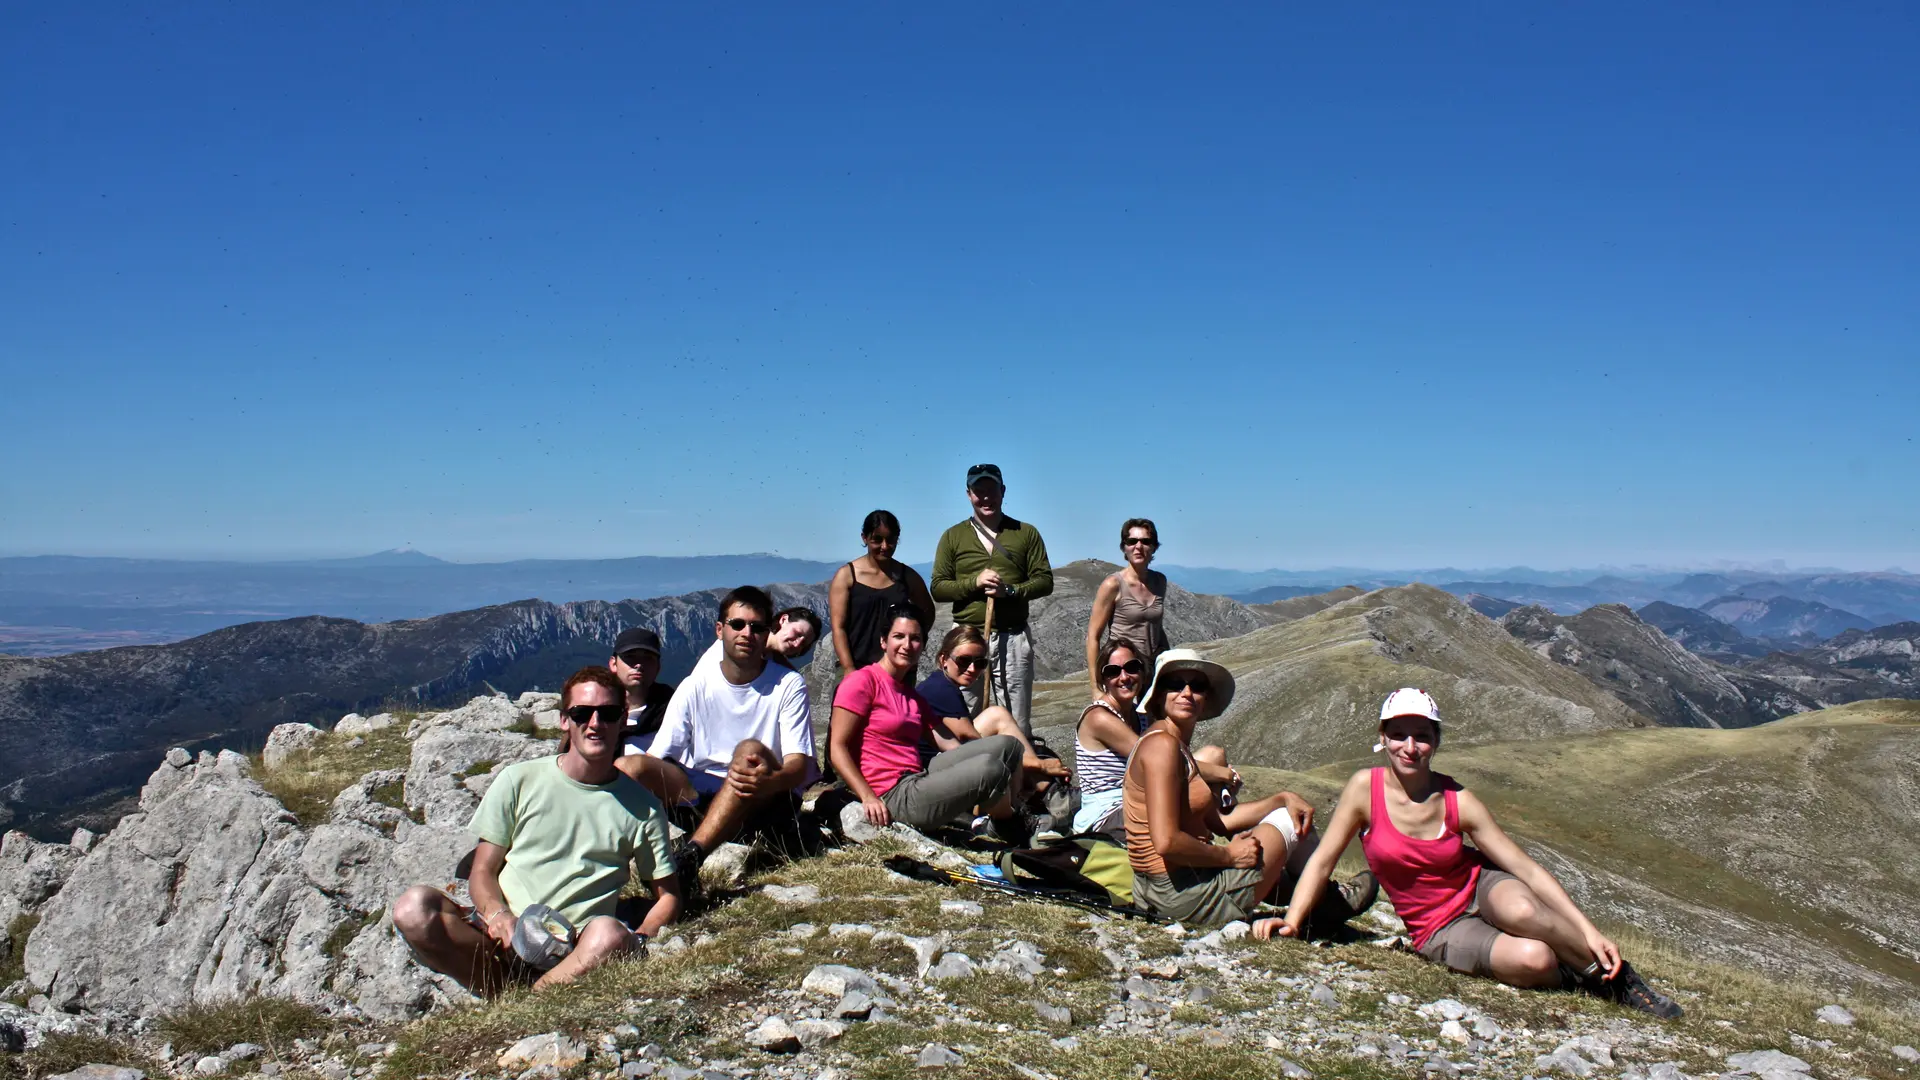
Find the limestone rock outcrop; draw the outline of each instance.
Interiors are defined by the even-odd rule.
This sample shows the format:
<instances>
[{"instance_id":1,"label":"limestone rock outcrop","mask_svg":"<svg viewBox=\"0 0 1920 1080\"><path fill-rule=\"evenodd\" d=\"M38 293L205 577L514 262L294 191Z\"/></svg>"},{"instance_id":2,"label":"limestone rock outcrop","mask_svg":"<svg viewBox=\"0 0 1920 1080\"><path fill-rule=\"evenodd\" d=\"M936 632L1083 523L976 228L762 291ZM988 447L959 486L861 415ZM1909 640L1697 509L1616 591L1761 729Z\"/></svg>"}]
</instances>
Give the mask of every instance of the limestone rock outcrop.
<instances>
[{"instance_id":1,"label":"limestone rock outcrop","mask_svg":"<svg viewBox=\"0 0 1920 1080\"><path fill-rule=\"evenodd\" d=\"M24 950L27 981L60 1011L138 1016L245 995L275 995L379 1020L404 1020L444 1002L466 998L464 989L419 967L393 929L386 905L409 884L453 885L455 866L475 841L464 829L492 777L503 765L554 752L555 743L530 737L531 716L504 698L488 697L460 709L414 720L408 768L372 770L347 785L333 801L326 820L307 829L260 783L241 754L171 751L142 790L139 808L86 850L8 834L0 851L0 927L24 910L41 916ZM277 763L318 744L325 734L305 725L282 725L267 745Z\"/></svg>"}]
</instances>

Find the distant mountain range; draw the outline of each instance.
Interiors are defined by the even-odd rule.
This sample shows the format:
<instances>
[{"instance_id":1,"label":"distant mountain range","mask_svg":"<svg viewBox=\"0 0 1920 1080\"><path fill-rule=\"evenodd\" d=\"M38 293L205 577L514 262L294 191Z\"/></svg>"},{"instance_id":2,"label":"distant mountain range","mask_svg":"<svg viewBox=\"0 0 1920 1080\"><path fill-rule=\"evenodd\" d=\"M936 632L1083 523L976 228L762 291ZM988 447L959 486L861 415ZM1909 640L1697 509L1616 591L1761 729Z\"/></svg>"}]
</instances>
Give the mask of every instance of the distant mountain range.
<instances>
[{"instance_id":1,"label":"distant mountain range","mask_svg":"<svg viewBox=\"0 0 1920 1080\"><path fill-rule=\"evenodd\" d=\"M194 561L56 556L0 558L0 654L49 655L121 645L163 643L250 621L319 615L373 622L415 618L535 598L556 602L627 599L680 594L750 581L824 581L840 564L763 554L455 564L406 548L353 558L275 562ZM1533 603L1566 615L1606 602L1639 608L1653 601L1697 609L1757 600L1762 606L1724 611L1748 637L1804 641L1849 630L1920 618L1920 577L1903 573L1622 571L1503 569L1387 571L1352 568L1248 571L1164 565L1169 578L1196 594L1220 594L1249 606L1273 603L1350 585L1365 590L1423 582L1470 599L1484 613ZM1799 610L1781 601L1824 606Z\"/></svg>"},{"instance_id":2,"label":"distant mountain range","mask_svg":"<svg viewBox=\"0 0 1920 1080\"><path fill-rule=\"evenodd\" d=\"M457 564L412 551L398 550L357 558L320 561L255 563L48 556L0 559L0 654L45 655L118 645L172 642L223 627L262 620L318 615L372 622L419 618L532 598L562 601L624 599L673 595L749 582L826 580L838 565L763 554Z\"/></svg>"}]
</instances>

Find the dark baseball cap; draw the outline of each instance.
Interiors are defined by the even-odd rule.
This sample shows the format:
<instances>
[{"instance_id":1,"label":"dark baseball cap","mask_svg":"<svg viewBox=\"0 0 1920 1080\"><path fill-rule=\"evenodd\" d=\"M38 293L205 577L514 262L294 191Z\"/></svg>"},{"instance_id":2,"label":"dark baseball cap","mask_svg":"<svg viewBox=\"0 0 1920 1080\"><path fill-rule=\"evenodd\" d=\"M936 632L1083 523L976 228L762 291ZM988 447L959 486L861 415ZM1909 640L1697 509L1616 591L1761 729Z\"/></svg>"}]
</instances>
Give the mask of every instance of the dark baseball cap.
<instances>
[{"instance_id":1,"label":"dark baseball cap","mask_svg":"<svg viewBox=\"0 0 1920 1080\"><path fill-rule=\"evenodd\" d=\"M966 487L971 490L980 479L991 479L1001 487L1005 486L1000 468L993 464L979 464L971 467L967 472Z\"/></svg>"},{"instance_id":2,"label":"dark baseball cap","mask_svg":"<svg viewBox=\"0 0 1920 1080\"><path fill-rule=\"evenodd\" d=\"M659 656L661 652L660 638L656 632L651 629L643 627L632 627L621 632L614 645L613 655L618 656L632 650L641 650Z\"/></svg>"}]
</instances>

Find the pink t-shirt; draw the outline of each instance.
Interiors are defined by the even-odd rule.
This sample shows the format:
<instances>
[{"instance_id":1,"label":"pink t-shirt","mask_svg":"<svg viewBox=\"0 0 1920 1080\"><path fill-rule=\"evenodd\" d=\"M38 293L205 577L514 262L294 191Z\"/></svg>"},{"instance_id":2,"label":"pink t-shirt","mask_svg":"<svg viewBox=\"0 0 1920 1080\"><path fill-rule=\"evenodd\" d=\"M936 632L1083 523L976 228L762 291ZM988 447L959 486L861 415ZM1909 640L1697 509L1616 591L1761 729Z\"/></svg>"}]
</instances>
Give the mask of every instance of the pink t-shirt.
<instances>
[{"instance_id":1,"label":"pink t-shirt","mask_svg":"<svg viewBox=\"0 0 1920 1080\"><path fill-rule=\"evenodd\" d=\"M859 771L876 795L884 795L904 777L922 770L921 743L927 736L933 711L915 689L901 687L879 662L848 674L834 695L833 707L848 709L868 719L857 751Z\"/></svg>"}]
</instances>

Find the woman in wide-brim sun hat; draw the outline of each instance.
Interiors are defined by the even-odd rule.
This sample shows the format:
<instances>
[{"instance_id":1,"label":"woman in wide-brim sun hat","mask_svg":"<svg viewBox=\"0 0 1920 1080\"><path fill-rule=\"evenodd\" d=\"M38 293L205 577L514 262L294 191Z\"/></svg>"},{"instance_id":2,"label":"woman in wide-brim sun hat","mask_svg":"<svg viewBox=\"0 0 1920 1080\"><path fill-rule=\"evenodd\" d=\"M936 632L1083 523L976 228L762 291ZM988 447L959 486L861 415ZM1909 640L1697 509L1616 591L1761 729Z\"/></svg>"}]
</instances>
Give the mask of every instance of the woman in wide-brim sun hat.
<instances>
[{"instance_id":1,"label":"woman in wide-brim sun hat","mask_svg":"<svg viewBox=\"0 0 1920 1080\"><path fill-rule=\"evenodd\" d=\"M1369 866L1406 924L1419 955L1466 973L1487 976L1517 987L1581 990L1666 1019L1680 1016L1681 1008L1647 984L1606 937L1580 911L1556 880L1501 830L1483 803L1449 776L1432 771L1430 762L1441 740L1441 711L1431 694L1411 686L1391 693L1380 710L1378 751L1386 751L1387 765L1358 771L1347 781L1327 834L1294 889L1285 919L1265 919L1253 925L1256 938L1301 935L1341 851L1358 835Z\"/></svg>"},{"instance_id":2,"label":"woman in wide-brim sun hat","mask_svg":"<svg viewBox=\"0 0 1920 1080\"><path fill-rule=\"evenodd\" d=\"M1285 880L1292 862L1297 872L1314 848L1311 805L1290 791L1224 809L1222 795L1238 779L1219 748L1190 749L1196 724L1222 714L1232 701L1235 685L1230 671L1189 648L1161 652L1144 699L1150 725L1135 744L1122 780L1122 808L1128 852L1135 874L1135 905L1191 925L1218 925L1245 918ZM1215 836L1231 838L1226 845L1214 844Z\"/></svg>"}]
</instances>

